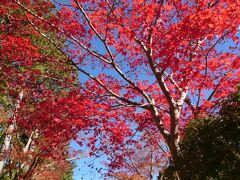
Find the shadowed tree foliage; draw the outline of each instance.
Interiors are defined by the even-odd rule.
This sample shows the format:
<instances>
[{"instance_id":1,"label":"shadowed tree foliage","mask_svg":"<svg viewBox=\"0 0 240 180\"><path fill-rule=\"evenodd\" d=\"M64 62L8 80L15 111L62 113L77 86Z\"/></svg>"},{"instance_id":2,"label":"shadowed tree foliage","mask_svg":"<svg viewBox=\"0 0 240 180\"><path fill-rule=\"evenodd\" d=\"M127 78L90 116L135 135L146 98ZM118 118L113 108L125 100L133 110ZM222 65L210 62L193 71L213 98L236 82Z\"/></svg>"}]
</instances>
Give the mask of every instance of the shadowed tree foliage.
<instances>
[{"instance_id":1,"label":"shadowed tree foliage","mask_svg":"<svg viewBox=\"0 0 240 180\"><path fill-rule=\"evenodd\" d=\"M240 172L239 174L240 166L240 92L234 94L227 100L222 103L220 108L219 115L213 117L209 117L201 119L197 119L191 122L186 130L185 135L180 145L181 151L181 155L180 168L185 179L240 179Z\"/></svg>"}]
</instances>

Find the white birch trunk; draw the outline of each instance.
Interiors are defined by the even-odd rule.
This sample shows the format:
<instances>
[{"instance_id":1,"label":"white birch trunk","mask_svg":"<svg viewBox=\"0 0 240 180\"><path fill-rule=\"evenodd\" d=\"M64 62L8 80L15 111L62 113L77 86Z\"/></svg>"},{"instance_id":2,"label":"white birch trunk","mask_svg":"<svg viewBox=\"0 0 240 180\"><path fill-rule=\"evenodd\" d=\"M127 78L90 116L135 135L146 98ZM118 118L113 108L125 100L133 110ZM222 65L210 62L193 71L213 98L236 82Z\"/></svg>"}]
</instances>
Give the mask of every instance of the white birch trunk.
<instances>
[{"instance_id":1,"label":"white birch trunk","mask_svg":"<svg viewBox=\"0 0 240 180\"><path fill-rule=\"evenodd\" d=\"M0 175L2 174L5 164L8 159L8 152L10 151L11 147L12 133L16 127L16 116L13 114L16 113L17 113L19 108L20 108L20 103L23 97L23 92L22 90L19 94L19 98L16 102L15 107L15 112L14 111L12 115L13 117L13 123L9 125L5 134L4 142L1 150L1 155L2 153L3 157L0 161Z\"/></svg>"}]
</instances>

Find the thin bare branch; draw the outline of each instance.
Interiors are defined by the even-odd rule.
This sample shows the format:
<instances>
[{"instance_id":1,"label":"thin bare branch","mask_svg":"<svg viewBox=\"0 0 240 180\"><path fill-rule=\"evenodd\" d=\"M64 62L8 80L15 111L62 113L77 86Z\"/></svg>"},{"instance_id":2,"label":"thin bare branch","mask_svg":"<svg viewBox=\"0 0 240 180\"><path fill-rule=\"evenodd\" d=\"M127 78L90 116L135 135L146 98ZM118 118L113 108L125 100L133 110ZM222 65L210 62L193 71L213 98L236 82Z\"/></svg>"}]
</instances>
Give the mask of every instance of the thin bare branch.
<instances>
[{"instance_id":1,"label":"thin bare branch","mask_svg":"<svg viewBox=\"0 0 240 180\"><path fill-rule=\"evenodd\" d=\"M210 47L205 55L205 76L207 76L207 75L208 71L207 73L208 65L208 56L209 54L218 43L226 36L228 32L225 32L214 44Z\"/></svg>"}]
</instances>

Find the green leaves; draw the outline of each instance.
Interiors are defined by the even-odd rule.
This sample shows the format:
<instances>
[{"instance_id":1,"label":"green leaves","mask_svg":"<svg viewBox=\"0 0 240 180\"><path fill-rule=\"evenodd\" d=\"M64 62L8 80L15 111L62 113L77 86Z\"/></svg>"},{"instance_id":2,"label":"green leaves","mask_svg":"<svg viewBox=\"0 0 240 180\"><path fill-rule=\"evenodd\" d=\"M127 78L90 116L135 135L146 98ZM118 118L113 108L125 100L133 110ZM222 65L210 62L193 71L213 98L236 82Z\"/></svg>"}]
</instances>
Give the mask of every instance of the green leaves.
<instances>
[{"instance_id":1,"label":"green leaves","mask_svg":"<svg viewBox=\"0 0 240 180\"><path fill-rule=\"evenodd\" d=\"M187 179L239 179L240 177L239 173L240 165L240 115L239 92L231 96L228 100L223 102L219 115L202 119L197 119L192 121L186 129L185 134L180 144L180 150L181 148L180 157L179 168L183 175Z\"/></svg>"}]
</instances>

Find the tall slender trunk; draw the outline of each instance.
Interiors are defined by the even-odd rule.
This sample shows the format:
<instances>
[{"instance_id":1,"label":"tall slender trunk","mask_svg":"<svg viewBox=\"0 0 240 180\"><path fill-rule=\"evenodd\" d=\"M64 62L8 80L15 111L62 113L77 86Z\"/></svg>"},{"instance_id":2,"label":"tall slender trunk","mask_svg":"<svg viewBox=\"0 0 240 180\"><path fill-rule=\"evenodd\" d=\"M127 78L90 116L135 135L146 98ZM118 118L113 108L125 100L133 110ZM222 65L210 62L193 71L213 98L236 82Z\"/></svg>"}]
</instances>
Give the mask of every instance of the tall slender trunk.
<instances>
[{"instance_id":1,"label":"tall slender trunk","mask_svg":"<svg viewBox=\"0 0 240 180\"><path fill-rule=\"evenodd\" d=\"M13 117L13 121L8 127L5 133L5 136L3 144L1 151L1 154L3 154L3 158L0 161L0 175L2 174L5 164L8 159L8 154L11 149L12 134L16 127L16 112L17 114L19 107L20 109L20 103L22 100L23 96L23 92L22 90L19 94L19 97L17 101L16 102L15 107L15 111L10 114L12 115L9 115Z\"/></svg>"},{"instance_id":2,"label":"tall slender trunk","mask_svg":"<svg viewBox=\"0 0 240 180\"><path fill-rule=\"evenodd\" d=\"M8 158L7 158L9 150L10 150L11 143L12 137L12 133L14 129L14 124L10 124L8 128L7 129L4 140L3 145L1 150L1 154L3 154L3 157L1 161L0 162L0 173L1 175L4 167L4 165L5 163Z\"/></svg>"},{"instance_id":3,"label":"tall slender trunk","mask_svg":"<svg viewBox=\"0 0 240 180\"><path fill-rule=\"evenodd\" d=\"M171 114L171 122L170 133L169 148L170 152L172 156L172 159L175 173L173 171L175 179L179 180L183 179L181 175L181 173L179 169L180 154L179 143L180 139L179 132L179 123L180 117L183 101L185 99L180 100L182 101L177 102ZM184 98L187 96L185 94L185 96Z\"/></svg>"}]
</instances>

